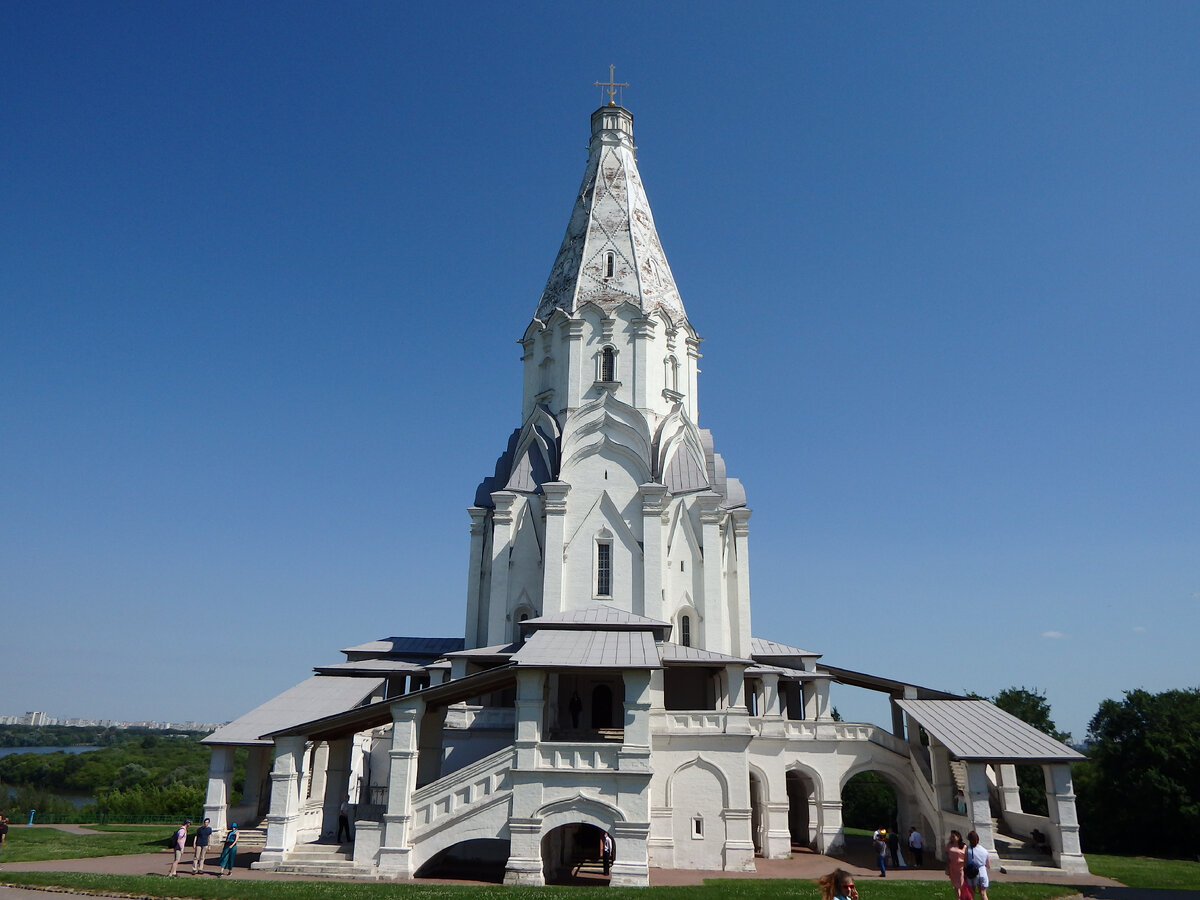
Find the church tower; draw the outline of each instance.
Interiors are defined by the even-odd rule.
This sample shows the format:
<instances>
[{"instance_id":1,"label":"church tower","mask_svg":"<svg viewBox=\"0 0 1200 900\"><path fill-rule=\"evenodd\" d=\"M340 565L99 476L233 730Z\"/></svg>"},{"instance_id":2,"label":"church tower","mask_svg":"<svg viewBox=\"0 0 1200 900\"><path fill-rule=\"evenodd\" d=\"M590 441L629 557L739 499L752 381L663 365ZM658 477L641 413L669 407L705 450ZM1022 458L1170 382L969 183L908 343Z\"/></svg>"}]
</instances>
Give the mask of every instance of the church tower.
<instances>
[{"instance_id":1,"label":"church tower","mask_svg":"<svg viewBox=\"0 0 1200 900\"><path fill-rule=\"evenodd\" d=\"M742 484L727 475L710 433L698 425L699 336L691 325L659 239L638 170L630 111L611 103L592 114L588 161L565 235L535 313L522 338L524 374L521 427L514 431L493 475L483 480L472 508L466 647L500 646L519 640L520 621L599 605L672 624L674 643L747 658L751 650L747 508Z\"/></svg>"}]
</instances>

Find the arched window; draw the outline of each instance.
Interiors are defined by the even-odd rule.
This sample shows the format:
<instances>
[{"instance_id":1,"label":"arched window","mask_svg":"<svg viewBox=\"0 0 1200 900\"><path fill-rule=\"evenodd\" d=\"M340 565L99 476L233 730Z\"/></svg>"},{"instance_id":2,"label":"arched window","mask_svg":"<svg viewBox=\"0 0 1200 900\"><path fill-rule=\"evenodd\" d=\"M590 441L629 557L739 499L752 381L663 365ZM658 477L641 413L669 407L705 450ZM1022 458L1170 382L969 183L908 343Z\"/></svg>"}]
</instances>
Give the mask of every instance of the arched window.
<instances>
[{"instance_id":1,"label":"arched window","mask_svg":"<svg viewBox=\"0 0 1200 900\"><path fill-rule=\"evenodd\" d=\"M681 642L684 647L692 647L691 638L691 619L689 615L683 615L680 620Z\"/></svg>"},{"instance_id":2,"label":"arched window","mask_svg":"<svg viewBox=\"0 0 1200 900\"><path fill-rule=\"evenodd\" d=\"M667 387L671 390L678 391L678 384L679 368L677 359L673 356L670 356L667 361Z\"/></svg>"},{"instance_id":3,"label":"arched window","mask_svg":"<svg viewBox=\"0 0 1200 900\"><path fill-rule=\"evenodd\" d=\"M611 382L615 381L615 353L612 347L604 347L601 353L600 366L600 381L605 382Z\"/></svg>"},{"instance_id":4,"label":"arched window","mask_svg":"<svg viewBox=\"0 0 1200 900\"><path fill-rule=\"evenodd\" d=\"M615 255L611 250L606 254L605 277L608 278L613 277L615 268Z\"/></svg>"}]
</instances>

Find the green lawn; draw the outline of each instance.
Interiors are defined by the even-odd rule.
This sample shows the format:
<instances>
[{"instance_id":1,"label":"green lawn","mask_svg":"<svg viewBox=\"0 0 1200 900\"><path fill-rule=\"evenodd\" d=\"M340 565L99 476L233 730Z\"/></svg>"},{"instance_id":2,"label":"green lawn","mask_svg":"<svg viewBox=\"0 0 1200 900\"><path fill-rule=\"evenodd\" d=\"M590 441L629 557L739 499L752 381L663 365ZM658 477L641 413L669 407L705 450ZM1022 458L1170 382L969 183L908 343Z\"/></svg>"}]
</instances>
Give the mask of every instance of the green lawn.
<instances>
[{"instance_id":1,"label":"green lawn","mask_svg":"<svg viewBox=\"0 0 1200 900\"><path fill-rule=\"evenodd\" d=\"M1090 871L1094 874L1113 879L1129 887L1153 889L1200 890L1200 862L1181 860L1168 860L1144 857L1126 857L1094 854L1088 853L1086 857Z\"/></svg>"},{"instance_id":2,"label":"green lawn","mask_svg":"<svg viewBox=\"0 0 1200 900\"><path fill-rule=\"evenodd\" d=\"M390 898L446 898L450 900L468 900L472 898L494 898L498 900L544 900L548 897L643 900L721 900L728 897L737 900L818 900L819 891L813 882L792 880L710 879L702 886L640 888L574 887L507 887L492 885L466 886L320 881L258 881L206 878L167 879L160 876L126 876L65 873L17 873L0 871L0 881L18 885L52 885L79 891L99 891L145 897L198 898L217 900L386 900ZM872 883L862 891L864 900L926 900L941 894L931 891L930 882L899 882L884 884ZM1048 900L1077 893L1071 888L1044 885L1011 884L991 891L997 900Z\"/></svg>"},{"instance_id":3,"label":"green lawn","mask_svg":"<svg viewBox=\"0 0 1200 900\"><path fill-rule=\"evenodd\" d=\"M168 826L95 826L95 834L73 834L49 827L11 827L4 845L2 860L6 863L139 854L162 849L175 829Z\"/></svg>"}]
</instances>

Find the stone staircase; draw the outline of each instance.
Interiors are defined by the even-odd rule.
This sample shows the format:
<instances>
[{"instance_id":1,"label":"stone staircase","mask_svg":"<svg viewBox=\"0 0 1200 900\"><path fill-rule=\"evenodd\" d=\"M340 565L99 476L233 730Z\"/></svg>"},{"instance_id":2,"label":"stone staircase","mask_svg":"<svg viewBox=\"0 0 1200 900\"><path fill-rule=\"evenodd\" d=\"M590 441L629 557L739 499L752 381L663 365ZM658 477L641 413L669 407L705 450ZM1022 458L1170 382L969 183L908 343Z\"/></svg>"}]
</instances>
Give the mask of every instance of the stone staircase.
<instances>
[{"instance_id":1,"label":"stone staircase","mask_svg":"<svg viewBox=\"0 0 1200 900\"><path fill-rule=\"evenodd\" d=\"M279 873L332 878L351 878L360 879L373 876L375 871L369 868L356 867L353 862L353 844L335 844L309 843L297 845L277 867L275 871Z\"/></svg>"},{"instance_id":2,"label":"stone staircase","mask_svg":"<svg viewBox=\"0 0 1200 900\"><path fill-rule=\"evenodd\" d=\"M995 846L998 864L1011 871L1056 869L1052 855L1039 851L1020 838L1002 834L998 821L993 820Z\"/></svg>"},{"instance_id":3,"label":"stone staircase","mask_svg":"<svg viewBox=\"0 0 1200 900\"><path fill-rule=\"evenodd\" d=\"M266 828L256 827L252 828L238 828L238 852L260 852L265 848L266 840Z\"/></svg>"}]
</instances>

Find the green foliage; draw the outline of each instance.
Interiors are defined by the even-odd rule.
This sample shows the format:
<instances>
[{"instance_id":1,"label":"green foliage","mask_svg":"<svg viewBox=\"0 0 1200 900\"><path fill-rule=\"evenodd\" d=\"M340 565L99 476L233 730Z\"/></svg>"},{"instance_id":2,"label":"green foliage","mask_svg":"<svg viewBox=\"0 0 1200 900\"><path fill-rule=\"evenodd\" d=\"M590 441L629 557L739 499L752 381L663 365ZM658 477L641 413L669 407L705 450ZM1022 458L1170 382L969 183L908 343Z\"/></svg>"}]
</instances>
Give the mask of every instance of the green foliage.
<instances>
[{"instance_id":1,"label":"green foliage","mask_svg":"<svg viewBox=\"0 0 1200 900\"><path fill-rule=\"evenodd\" d=\"M842 790L843 824L852 827L873 830L882 827L894 828L897 817L897 805L893 788L876 772L863 772L850 779Z\"/></svg>"},{"instance_id":2,"label":"green foliage","mask_svg":"<svg viewBox=\"0 0 1200 900\"><path fill-rule=\"evenodd\" d=\"M1113 879L1131 888L1200 891L1200 862L1188 860L1168 860L1143 857L1127 857L1092 854L1088 853L1086 857L1091 874Z\"/></svg>"},{"instance_id":3,"label":"green foliage","mask_svg":"<svg viewBox=\"0 0 1200 900\"><path fill-rule=\"evenodd\" d=\"M1200 708L1200 688L1152 693L1141 690L1128 691L1122 701L1104 700L1089 726L1089 762L1073 767L1085 850L1116 851L1193 858L1196 852L1195 836L1200 833Z\"/></svg>"},{"instance_id":4,"label":"green foliage","mask_svg":"<svg viewBox=\"0 0 1200 900\"><path fill-rule=\"evenodd\" d=\"M77 819L78 809L55 795L69 794L95 797L95 811L102 814L155 815L193 814L202 807L211 750L197 742L203 733L174 734L141 729L113 730L98 734L104 745L85 753L20 753L0 758L0 812L21 822L31 808L39 810L40 815ZM60 735L46 733L44 729L27 729L9 740L55 739L64 740ZM244 777L245 754L235 760L234 804ZM79 744L81 736L96 733L95 729L57 729L76 732L71 744Z\"/></svg>"}]
</instances>

